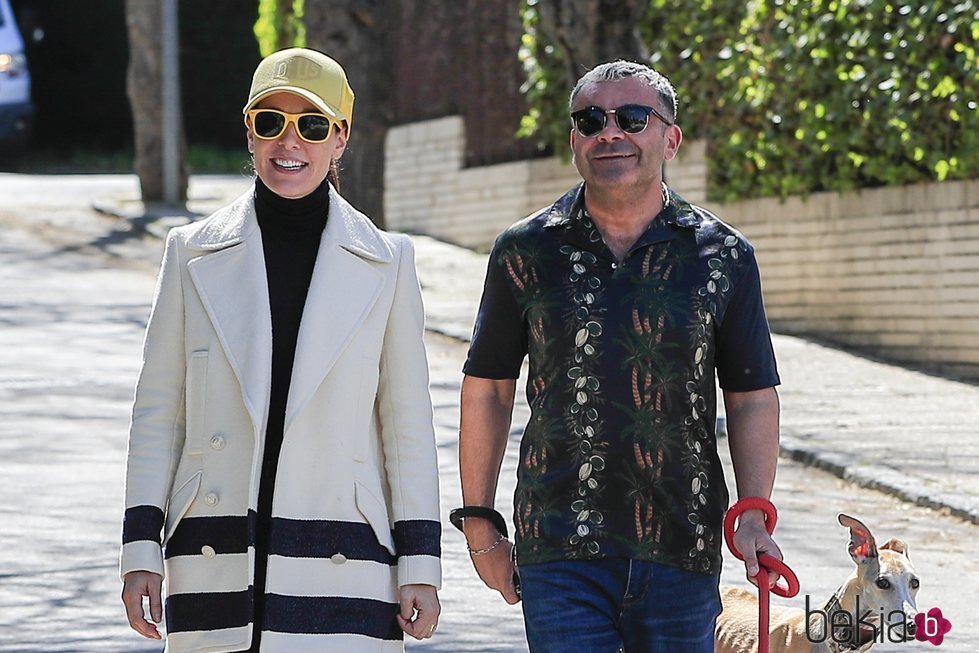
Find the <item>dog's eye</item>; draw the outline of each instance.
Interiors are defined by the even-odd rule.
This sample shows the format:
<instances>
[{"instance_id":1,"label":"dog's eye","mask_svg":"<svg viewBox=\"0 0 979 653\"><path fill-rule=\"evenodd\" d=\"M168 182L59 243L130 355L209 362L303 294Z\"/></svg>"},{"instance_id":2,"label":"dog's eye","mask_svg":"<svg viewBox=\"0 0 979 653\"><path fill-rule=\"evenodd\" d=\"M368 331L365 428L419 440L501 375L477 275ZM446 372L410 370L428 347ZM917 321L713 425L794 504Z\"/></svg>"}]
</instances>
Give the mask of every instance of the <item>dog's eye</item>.
<instances>
[{"instance_id":1,"label":"dog's eye","mask_svg":"<svg viewBox=\"0 0 979 653\"><path fill-rule=\"evenodd\" d=\"M912 578L910 582L910 585L912 589L918 589L920 585L920 581L916 578Z\"/></svg>"},{"instance_id":2,"label":"dog's eye","mask_svg":"<svg viewBox=\"0 0 979 653\"><path fill-rule=\"evenodd\" d=\"M885 578L879 578L876 582L877 587L884 590L888 589L892 586L889 580Z\"/></svg>"}]
</instances>

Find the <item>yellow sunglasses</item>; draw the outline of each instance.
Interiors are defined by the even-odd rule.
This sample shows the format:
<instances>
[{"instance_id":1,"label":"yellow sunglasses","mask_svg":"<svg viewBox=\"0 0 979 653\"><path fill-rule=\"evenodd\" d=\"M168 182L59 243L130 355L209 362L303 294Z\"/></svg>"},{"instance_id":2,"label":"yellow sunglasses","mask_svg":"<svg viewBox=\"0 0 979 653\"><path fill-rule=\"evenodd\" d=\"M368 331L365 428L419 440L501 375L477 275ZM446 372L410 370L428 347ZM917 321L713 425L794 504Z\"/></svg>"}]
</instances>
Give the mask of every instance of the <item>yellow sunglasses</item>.
<instances>
[{"instance_id":1,"label":"yellow sunglasses","mask_svg":"<svg viewBox=\"0 0 979 653\"><path fill-rule=\"evenodd\" d=\"M320 113L301 113L295 114L273 109L252 109L247 112L245 121L252 129L256 137L265 140L273 140L279 138L285 131L290 123L294 124L298 135L304 140L311 143L320 143L325 141L330 137L334 124L342 130L342 122Z\"/></svg>"}]
</instances>

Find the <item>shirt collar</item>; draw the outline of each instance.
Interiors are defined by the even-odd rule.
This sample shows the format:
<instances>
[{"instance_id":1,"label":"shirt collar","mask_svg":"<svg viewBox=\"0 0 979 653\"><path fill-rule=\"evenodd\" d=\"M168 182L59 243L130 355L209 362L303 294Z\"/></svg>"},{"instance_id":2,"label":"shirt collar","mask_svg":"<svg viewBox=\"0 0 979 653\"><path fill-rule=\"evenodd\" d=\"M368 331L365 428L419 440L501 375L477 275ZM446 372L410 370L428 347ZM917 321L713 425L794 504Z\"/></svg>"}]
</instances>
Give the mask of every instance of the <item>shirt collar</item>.
<instances>
[{"instance_id":1,"label":"shirt collar","mask_svg":"<svg viewBox=\"0 0 979 653\"><path fill-rule=\"evenodd\" d=\"M584 248L594 251L604 249L604 243L598 230L592 222L584 204L584 193L585 185L583 181L559 199L547 210L544 225L545 229L565 228L567 239ZM671 239L676 235L676 227L686 229L698 229L703 219L693 210L690 204L664 183L662 187L664 202L663 208L646 231L638 240L632 249Z\"/></svg>"}]
</instances>

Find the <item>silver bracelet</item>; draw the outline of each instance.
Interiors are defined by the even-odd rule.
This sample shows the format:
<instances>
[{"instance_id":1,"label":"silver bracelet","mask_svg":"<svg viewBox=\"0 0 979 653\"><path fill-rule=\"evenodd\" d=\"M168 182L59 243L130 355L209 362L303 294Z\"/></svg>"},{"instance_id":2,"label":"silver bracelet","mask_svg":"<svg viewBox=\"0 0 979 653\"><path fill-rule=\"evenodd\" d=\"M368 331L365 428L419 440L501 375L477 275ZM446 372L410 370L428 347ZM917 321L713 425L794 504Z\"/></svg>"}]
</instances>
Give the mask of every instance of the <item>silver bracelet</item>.
<instances>
[{"instance_id":1,"label":"silver bracelet","mask_svg":"<svg viewBox=\"0 0 979 653\"><path fill-rule=\"evenodd\" d=\"M467 541L467 549L470 554L474 556L482 555L487 553L493 550L498 547L500 543L506 539L504 535L501 533L496 541L488 547L480 549L475 549L471 548Z\"/></svg>"}]
</instances>

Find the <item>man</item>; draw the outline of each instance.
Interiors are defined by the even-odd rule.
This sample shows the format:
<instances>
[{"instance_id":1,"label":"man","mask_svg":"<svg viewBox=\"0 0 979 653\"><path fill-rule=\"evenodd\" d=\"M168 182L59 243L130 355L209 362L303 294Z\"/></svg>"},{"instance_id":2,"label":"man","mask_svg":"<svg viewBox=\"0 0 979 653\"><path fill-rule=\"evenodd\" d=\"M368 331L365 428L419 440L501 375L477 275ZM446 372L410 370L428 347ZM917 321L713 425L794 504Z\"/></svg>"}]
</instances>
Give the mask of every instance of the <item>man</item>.
<instances>
[{"instance_id":1,"label":"man","mask_svg":"<svg viewBox=\"0 0 979 653\"><path fill-rule=\"evenodd\" d=\"M722 387L739 496L771 496L778 450L778 378L753 250L743 236L708 212L685 201L663 183L663 163L675 157L683 136L676 122L676 93L666 77L641 64L618 61L598 66L580 79L570 98L574 162L585 182L548 208L512 226L499 237L493 249L463 382L460 445L464 529L472 559L481 578L510 604L522 599L530 650L535 653L622 651L712 651L721 560L722 520L728 501L715 435L715 371ZM532 412L521 443L514 511L516 556L522 597L516 591L510 544L486 508L492 508L511 417L516 382L524 355L529 354L527 396ZM756 551L782 557L757 510L743 515L735 538L750 577L758 572Z\"/></svg>"}]
</instances>

